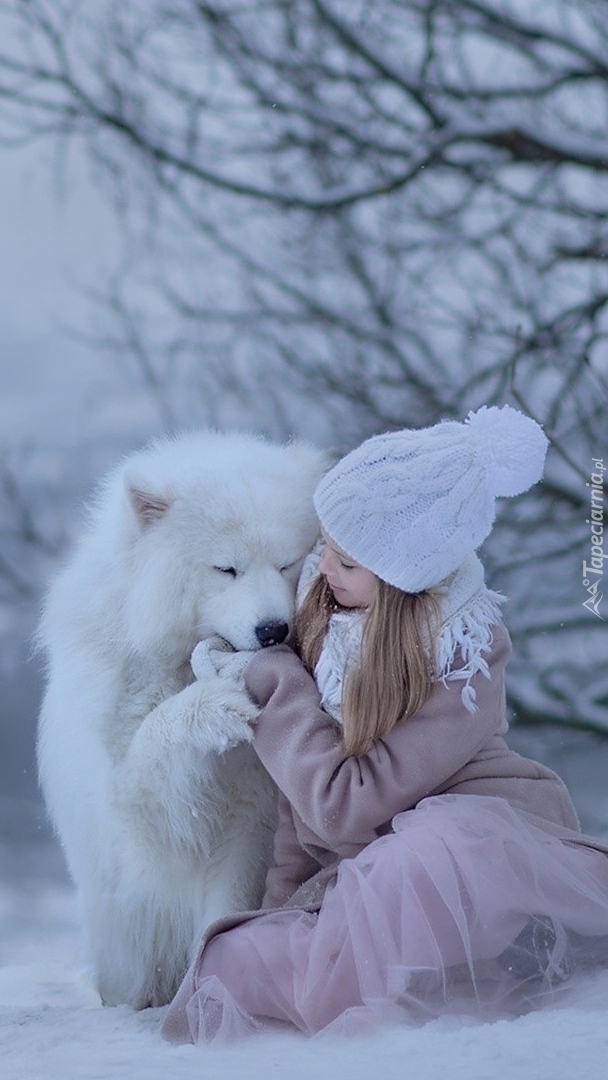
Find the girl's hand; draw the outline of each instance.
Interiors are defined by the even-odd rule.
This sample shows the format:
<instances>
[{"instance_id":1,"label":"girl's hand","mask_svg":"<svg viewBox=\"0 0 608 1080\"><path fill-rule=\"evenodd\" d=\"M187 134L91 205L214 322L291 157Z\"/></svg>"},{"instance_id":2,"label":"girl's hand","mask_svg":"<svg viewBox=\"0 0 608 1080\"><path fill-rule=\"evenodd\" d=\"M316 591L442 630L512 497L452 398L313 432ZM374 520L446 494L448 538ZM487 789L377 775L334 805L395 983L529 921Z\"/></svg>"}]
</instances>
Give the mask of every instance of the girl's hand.
<instances>
[{"instance_id":1,"label":"girl's hand","mask_svg":"<svg viewBox=\"0 0 608 1080\"><path fill-rule=\"evenodd\" d=\"M191 658L191 667L197 680L207 681L219 677L233 681L241 686L243 685L243 674L251 658L255 655L255 651L233 651L223 638L215 637L199 642L193 651Z\"/></svg>"}]
</instances>

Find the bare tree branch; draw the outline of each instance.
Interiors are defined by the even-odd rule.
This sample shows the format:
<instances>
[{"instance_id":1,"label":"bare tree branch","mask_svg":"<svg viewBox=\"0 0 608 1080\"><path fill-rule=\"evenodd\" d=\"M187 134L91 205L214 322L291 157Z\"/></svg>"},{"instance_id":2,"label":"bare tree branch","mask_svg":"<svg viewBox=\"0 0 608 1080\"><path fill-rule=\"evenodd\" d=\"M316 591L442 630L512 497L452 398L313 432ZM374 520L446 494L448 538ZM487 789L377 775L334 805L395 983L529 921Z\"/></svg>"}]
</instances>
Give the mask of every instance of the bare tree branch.
<instances>
[{"instance_id":1,"label":"bare tree branch","mask_svg":"<svg viewBox=\"0 0 608 1080\"><path fill-rule=\"evenodd\" d=\"M516 595L512 622L535 694L556 708L555 655L548 657L543 636L553 626L552 650L570 658L572 636L602 629L583 604L581 569L586 548L586 501L592 461L607 453L605 420L608 397L608 188L608 28L603 5L589 0L541 0L528 9L517 0L173 0L100 0L93 6L69 0L5 0L0 5L0 138L6 143L46 137L63 146L77 140L88 151L96 179L113 201L123 229L125 257L106 291L98 334L100 341L145 389L166 426L240 416L276 435L320 435L341 451L379 428L418 427L489 402L512 400L544 424L551 442L545 484L502 512L487 553L492 575ZM597 718L608 711L598 679L581 704ZM584 679L581 666L568 691L571 714ZM534 574L536 601L526 584Z\"/></svg>"}]
</instances>

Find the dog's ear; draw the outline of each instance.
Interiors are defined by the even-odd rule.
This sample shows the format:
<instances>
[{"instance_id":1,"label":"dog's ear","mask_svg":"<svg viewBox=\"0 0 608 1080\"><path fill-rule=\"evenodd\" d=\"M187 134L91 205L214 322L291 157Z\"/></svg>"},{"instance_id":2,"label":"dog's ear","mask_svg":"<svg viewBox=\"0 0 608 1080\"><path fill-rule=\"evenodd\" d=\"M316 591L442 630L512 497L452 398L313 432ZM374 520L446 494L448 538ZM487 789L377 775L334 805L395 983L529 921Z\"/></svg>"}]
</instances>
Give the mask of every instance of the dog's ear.
<instances>
[{"instance_id":1,"label":"dog's ear","mask_svg":"<svg viewBox=\"0 0 608 1080\"><path fill-rule=\"evenodd\" d=\"M171 505L171 500L143 490L137 487L129 485L128 490L128 496L137 519L142 529L146 529L162 518Z\"/></svg>"}]
</instances>

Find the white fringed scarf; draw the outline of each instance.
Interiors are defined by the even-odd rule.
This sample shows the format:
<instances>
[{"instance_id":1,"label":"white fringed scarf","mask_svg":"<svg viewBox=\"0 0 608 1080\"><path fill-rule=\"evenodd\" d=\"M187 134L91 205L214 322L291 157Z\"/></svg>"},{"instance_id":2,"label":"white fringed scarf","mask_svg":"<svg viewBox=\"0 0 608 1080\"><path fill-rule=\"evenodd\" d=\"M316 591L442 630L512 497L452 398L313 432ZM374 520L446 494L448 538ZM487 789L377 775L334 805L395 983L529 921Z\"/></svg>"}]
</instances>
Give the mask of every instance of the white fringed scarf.
<instances>
[{"instance_id":1,"label":"white fringed scarf","mask_svg":"<svg viewBox=\"0 0 608 1080\"><path fill-rule=\"evenodd\" d=\"M492 642L491 627L501 619L500 608L505 598L485 585L483 565L473 553L443 582L432 590L440 603L441 627L434 643L434 667L436 680L462 682L461 699L468 712L476 712L475 689L470 683L478 672L489 678L490 674L484 654L490 650ZM321 706L340 723L343 685L347 674L360 655L364 615L361 611L338 611L330 616L328 629L315 671L315 679L321 695ZM320 553L315 550L305 561L298 588L298 600L302 599L318 573ZM456 654L461 666L453 668Z\"/></svg>"}]
</instances>

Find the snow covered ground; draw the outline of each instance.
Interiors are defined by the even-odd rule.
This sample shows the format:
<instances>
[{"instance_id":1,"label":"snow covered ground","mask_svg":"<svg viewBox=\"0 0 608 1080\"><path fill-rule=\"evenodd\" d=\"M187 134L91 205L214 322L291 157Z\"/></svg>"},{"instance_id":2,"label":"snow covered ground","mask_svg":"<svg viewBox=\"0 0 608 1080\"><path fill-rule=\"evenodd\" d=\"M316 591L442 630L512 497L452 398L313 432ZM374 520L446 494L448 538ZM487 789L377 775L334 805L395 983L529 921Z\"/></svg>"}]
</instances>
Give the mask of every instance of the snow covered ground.
<instances>
[{"instance_id":1,"label":"snow covered ground","mask_svg":"<svg viewBox=\"0 0 608 1080\"><path fill-rule=\"evenodd\" d=\"M358 1080L379 1074L385 1080L572 1080L595 1080L604 1075L608 1053L608 971L569 984L562 998L550 1010L516 1019L481 1024L452 1018L437 1021L420 1028L393 1026L346 1038L327 1035L308 1040L296 1035L259 1036L228 1048L207 1050L170 1046L161 1041L158 1030L162 1009L137 1014L125 1007L103 1009L82 968L74 899L62 869L59 853L37 825L43 836L39 842L7 843L0 856L4 884L0 888L0 1074L4 1080L232 1080L236 1079L325 1080L340 1074ZM599 736L561 729L517 729L510 738L517 749L548 761L566 776L587 829L608 837L608 799L605 781L608 771L608 742Z\"/></svg>"}]
</instances>

